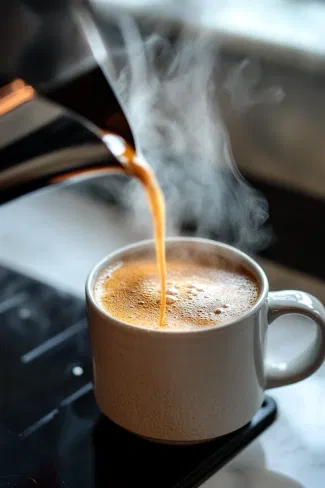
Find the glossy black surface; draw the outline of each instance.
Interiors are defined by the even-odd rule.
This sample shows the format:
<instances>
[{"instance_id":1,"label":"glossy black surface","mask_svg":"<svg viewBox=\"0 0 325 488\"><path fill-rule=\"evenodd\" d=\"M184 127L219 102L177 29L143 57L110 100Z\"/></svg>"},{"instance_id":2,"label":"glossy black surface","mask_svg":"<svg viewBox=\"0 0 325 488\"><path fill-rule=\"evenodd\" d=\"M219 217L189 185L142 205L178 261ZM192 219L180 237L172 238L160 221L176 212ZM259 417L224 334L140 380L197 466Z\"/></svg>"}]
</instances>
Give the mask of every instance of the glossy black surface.
<instances>
[{"instance_id":1,"label":"glossy black surface","mask_svg":"<svg viewBox=\"0 0 325 488\"><path fill-rule=\"evenodd\" d=\"M265 403L251 423L239 431L211 442L191 447L175 447L151 443L128 433L100 414L92 394L91 365L83 301L13 271L0 267L0 320L1 342L0 369L0 487L33 488L123 488L127 487L186 488L198 486L273 422L277 409L272 399L266 399Z\"/></svg>"}]
</instances>

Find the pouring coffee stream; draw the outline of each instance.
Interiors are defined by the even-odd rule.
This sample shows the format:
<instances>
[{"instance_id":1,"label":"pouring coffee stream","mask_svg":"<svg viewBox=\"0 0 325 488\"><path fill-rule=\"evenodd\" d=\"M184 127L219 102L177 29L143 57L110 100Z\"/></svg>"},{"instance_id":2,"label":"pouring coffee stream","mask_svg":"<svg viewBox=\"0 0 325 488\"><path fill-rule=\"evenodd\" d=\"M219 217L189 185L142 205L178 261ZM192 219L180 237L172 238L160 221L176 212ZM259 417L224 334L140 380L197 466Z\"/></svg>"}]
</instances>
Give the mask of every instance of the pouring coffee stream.
<instances>
[{"instance_id":1,"label":"pouring coffee stream","mask_svg":"<svg viewBox=\"0 0 325 488\"><path fill-rule=\"evenodd\" d=\"M157 264L160 280L160 295L161 297L159 323L160 327L164 325L164 321L166 305L166 267L165 244L165 202L164 197L157 179L154 173L146 161L137 154L131 146L127 144L125 140L113 134L107 134L104 139L110 149L125 167L127 172L138 179L141 183L144 191L147 197L152 216L154 231Z\"/></svg>"}]
</instances>

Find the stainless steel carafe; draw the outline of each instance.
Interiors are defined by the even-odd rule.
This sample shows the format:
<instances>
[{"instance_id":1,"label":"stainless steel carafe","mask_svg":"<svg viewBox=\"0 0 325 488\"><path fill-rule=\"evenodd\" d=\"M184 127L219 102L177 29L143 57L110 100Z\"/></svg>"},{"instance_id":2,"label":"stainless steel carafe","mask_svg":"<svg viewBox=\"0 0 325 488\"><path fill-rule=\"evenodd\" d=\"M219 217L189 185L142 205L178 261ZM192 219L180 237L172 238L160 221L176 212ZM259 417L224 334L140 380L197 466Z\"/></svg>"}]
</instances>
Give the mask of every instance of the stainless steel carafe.
<instances>
[{"instance_id":1,"label":"stainless steel carafe","mask_svg":"<svg viewBox=\"0 0 325 488\"><path fill-rule=\"evenodd\" d=\"M125 172L125 167L104 140L107 132L121 134L134 147L134 139L120 103L107 77L101 69L100 59L102 46L92 40L92 36L99 36L88 0L6 0L0 4L0 80L20 78L33 89L34 97L44 97L66 109L66 115L72 124L82 125L87 136L81 140L68 146L50 133L46 134L46 144L37 141L37 134L19 141L12 147L4 148L0 159L0 203L6 202L31 191L50 185L65 182L77 178L94 176L100 173ZM46 132L45 126L42 133Z\"/></svg>"}]
</instances>

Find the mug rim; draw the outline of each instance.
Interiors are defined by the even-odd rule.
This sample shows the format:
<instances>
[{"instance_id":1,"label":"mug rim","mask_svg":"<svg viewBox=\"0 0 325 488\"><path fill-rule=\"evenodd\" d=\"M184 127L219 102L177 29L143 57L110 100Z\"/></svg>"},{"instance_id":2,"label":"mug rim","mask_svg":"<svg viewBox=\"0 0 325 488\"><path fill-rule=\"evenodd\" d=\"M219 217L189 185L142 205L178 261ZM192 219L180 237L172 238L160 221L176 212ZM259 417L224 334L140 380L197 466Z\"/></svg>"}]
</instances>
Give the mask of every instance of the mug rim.
<instances>
[{"instance_id":1,"label":"mug rim","mask_svg":"<svg viewBox=\"0 0 325 488\"><path fill-rule=\"evenodd\" d=\"M253 268L260 285L260 293L257 301L249 310L239 317L223 324L195 329L176 330L163 328L151 328L133 325L116 318L100 307L93 295L93 285L98 274L107 262L117 259L120 255L133 250L138 250L149 245L154 245L154 239L148 239L136 242L122 247L110 253L94 265L87 278L85 288L87 301L92 305L104 320L108 320L116 326L138 333L172 335L188 335L205 333L219 329L223 329L234 326L240 322L247 319L255 314L261 307L265 300L269 290L268 279L262 267L252 258L242 251L230 245L210 239L193 237L169 237L165 238L165 242L187 243L208 244L230 251L244 260Z\"/></svg>"}]
</instances>

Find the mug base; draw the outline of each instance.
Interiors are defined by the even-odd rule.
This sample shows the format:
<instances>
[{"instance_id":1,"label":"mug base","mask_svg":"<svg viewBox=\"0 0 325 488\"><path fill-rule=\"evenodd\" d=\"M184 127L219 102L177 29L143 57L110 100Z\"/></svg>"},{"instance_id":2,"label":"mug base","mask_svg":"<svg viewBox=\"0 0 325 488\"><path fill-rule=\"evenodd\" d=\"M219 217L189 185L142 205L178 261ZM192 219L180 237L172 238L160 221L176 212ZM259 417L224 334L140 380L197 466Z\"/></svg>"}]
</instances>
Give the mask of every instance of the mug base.
<instances>
[{"instance_id":1,"label":"mug base","mask_svg":"<svg viewBox=\"0 0 325 488\"><path fill-rule=\"evenodd\" d=\"M185 441L170 440L158 439L153 438L144 436L137 434L133 434L147 441L157 444L169 445L174 446L179 446L183 447L186 446L190 446L207 443L212 441L218 438L219 437L213 437L213 438L197 440Z\"/></svg>"},{"instance_id":2,"label":"mug base","mask_svg":"<svg viewBox=\"0 0 325 488\"><path fill-rule=\"evenodd\" d=\"M239 433L247 427L251 422L251 420L239 428L227 433L222 435L204 439L194 440L177 440L159 439L146 436L132 432L127 429L123 428L134 435L149 442L157 444L176 446L191 446L208 443L213 441L227 438L229 436Z\"/></svg>"},{"instance_id":3,"label":"mug base","mask_svg":"<svg viewBox=\"0 0 325 488\"><path fill-rule=\"evenodd\" d=\"M251 419L243 425L233 430L220 435L209 438L195 440L172 440L157 438L152 437L143 435L135 432L129 429L117 422L112 419L101 410L104 416L108 419L127 432L139 438L152 443L157 444L175 446L191 446L203 444L207 443L230 436L243 430L251 423Z\"/></svg>"}]
</instances>

